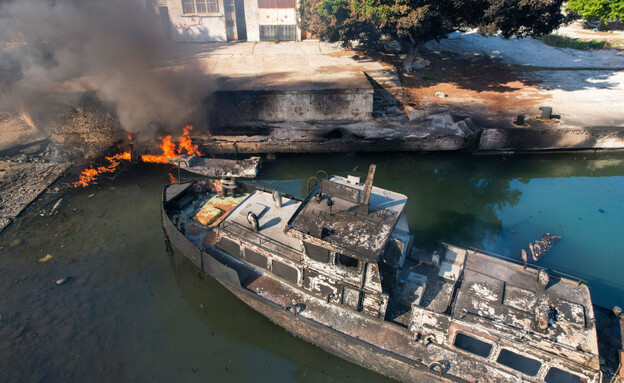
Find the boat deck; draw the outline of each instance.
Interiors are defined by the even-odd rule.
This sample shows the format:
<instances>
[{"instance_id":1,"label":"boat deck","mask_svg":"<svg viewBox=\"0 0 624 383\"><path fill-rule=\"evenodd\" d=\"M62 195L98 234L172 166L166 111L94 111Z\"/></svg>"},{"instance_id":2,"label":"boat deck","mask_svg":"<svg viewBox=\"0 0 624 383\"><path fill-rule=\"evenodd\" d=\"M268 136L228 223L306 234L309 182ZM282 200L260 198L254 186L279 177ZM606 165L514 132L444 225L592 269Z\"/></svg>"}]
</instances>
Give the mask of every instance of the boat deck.
<instances>
[{"instance_id":1,"label":"boat deck","mask_svg":"<svg viewBox=\"0 0 624 383\"><path fill-rule=\"evenodd\" d=\"M220 226L224 230L229 231L262 246L295 260L302 261L302 253L301 242L285 233L284 229L289 219L295 212L301 203L296 200L282 197L282 207L278 208L273 199L272 194L258 190L251 195L241 204L236 207ZM258 217L259 225L258 233L253 231L247 219L248 212L253 212Z\"/></svg>"},{"instance_id":2,"label":"boat deck","mask_svg":"<svg viewBox=\"0 0 624 383\"><path fill-rule=\"evenodd\" d=\"M598 355L598 349L594 316L588 287L584 284L551 275L545 286L540 286L539 273L537 269L515 264L470 250L467 256L462 285L458 292L452 317L473 326L483 326L492 332L503 331L521 338L525 334L533 334L535 347L544 348L543 340L547 340L555 344L569 348L568 358L584 363L590 364L592 368L599 368L598 359L592 356ZM539 329L541 320L547 321L547 328Z\"/></svg>"},{"instance_id":3,"label":"boat deck","mask_svg":"<svg viewBox=\"0 0 624 383\"><path fill-rule=\"evenodd\" d=\"M227 217L229 213L233 210L247 198L248 194L245 194L234 197L229 196L225 197L221 197L217 195L211 194L206 200L202 200L198 205L203 204L201 208L193 217L194 220L206 226L216 226Z\"/></svg>"}]
</instances>

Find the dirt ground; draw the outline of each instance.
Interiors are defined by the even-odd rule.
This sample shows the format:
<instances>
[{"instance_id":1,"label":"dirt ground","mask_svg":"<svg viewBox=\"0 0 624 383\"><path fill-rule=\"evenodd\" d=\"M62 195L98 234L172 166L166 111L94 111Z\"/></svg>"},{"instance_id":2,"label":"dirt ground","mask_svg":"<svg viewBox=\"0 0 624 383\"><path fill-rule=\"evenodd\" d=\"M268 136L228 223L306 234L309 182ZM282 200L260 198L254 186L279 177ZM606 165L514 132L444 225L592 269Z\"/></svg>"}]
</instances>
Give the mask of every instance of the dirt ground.
<instances>
[{"instance_id":1,"label":"dirt ground","mask_svg":"<svg viewBox=\"0 0 624 383\"><path fill-rule=\"evenodd\" d=\"M557 128L583 128L595 126L611 126L624 127L624 111L616 101L624 98L624 71L620 68L624 54L615 50L582 51L549 47L537 40L525 39L510 41L492 40L471 34L459 35L451 41L424 47L421 51L422 57L430 62L426 67L408 74L399 69L400 80L407 96L403 101L417 110L435 112L448 110L459 116L470 116L480 126L486 128L510 128L517 127L512 123L519 114L528 118L540 116L540 106L553 107L553 114L559 116ZM401 69L400 59L397 55L371 53L374 58L387 64ZM603 61L609 58L611 67L605 66ZM534 48L536 54L527 56Z\"/></svg>"},{"instance_id":2,"label":"dirt ground","mask_svg":"<svg viewBox=\"0 0 624 383\"><path fill-rule=\"evenodd\" d=\"M441 108L450 110L456 114L470 116L482 127L499 127L506 123L510 125L518 114L535 115L540 113L539 109L547 100L547 94L541 89L539 80L530 80L532 69L506 63L481 56L476 56L469 60L463 57L449 53L426 52L423 57L432 63L424 69L411 74L401 73L401 81L409 97L408 103L417 108Z\"/></svg>"}]
</instances>

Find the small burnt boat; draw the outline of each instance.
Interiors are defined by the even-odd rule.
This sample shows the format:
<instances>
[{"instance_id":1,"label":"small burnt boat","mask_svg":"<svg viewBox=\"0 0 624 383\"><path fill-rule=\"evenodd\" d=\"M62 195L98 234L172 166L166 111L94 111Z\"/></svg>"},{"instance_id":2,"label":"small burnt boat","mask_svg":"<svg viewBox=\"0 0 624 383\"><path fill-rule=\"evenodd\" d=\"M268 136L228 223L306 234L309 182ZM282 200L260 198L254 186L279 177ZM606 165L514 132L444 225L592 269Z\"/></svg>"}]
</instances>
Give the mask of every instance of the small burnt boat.
<instances>
[{"instance_id":1,"label":"small burnt boat","mask_svg":"<svg viewBox=\"0 0 624 383\"><path fill-rule=\"evenodd\" d=\"M168 248L172 245L247 304L293 334L338 356L384 375L403 381L431 382L450 381L489 382L601 382L605 367L611 376L617 375L617 349L621 349L621 319L609 310L597 310L592 304L588 287L580 280L532 265L481 251L440 243L431 252L413 246L406 218L407 196L372 186L376 166L372 165L364 184L356 177L327 176L320 171L308 181L308 197L300 199L255 185L228 180L190 182L165 186L162 200L162 220ZM608 348L599 347L599 334L612 338Z\"/></svg>"}]
</instances>

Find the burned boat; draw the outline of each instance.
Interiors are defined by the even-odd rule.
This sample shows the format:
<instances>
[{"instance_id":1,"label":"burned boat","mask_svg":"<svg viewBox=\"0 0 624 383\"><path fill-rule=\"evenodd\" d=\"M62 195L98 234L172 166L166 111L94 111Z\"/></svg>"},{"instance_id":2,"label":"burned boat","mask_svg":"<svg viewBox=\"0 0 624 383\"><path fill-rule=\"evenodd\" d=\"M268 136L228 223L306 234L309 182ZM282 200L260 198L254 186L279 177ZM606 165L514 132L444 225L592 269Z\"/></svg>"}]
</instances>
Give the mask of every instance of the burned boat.
<instances>
[{"instance_id":1,"label":"burned boat","mask_svg":"<svg viewBox=\"0 0 624 383\"><path fill-rule=\"evenodd\" d=\"M597 319L588 288L582 281L532 265L471 249L440 243L431 252L413 246L406 218L407 196L372 186L376 168L372 165L365 183L356 177L327 176L322 171L308 181L308 197L300 199L258 186L229 180L190 182L165 186L162 200L162 219L167 243L174 246L202 270L216 279L241 300L293 334L338 356L387 376L403 381L432 382L446 381L495 382L600 382L603 378L599 350ZM620 319L609 311L601 316L620 329ZM621 348L621 336L614 347Z\"/></svg>"}]
</instances>

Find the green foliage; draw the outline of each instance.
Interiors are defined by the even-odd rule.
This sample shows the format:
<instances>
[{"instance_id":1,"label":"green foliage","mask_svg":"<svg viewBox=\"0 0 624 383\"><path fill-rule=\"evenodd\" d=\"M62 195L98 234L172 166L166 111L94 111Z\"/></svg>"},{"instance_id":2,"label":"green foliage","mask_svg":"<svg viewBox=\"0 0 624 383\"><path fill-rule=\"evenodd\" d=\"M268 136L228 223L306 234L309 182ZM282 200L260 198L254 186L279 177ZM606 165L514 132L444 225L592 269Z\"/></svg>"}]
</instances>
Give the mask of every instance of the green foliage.
<instances>
[{"instance_id":1,"label":"green foliage","mask_svg":"<svg viewBox=\"0 0 624 383\"><path fill-rule=\"evenodd\" d=\"M569 48L581 50L594 49L601 49L612 48L609 42L605 40L592 40L588 41L576 39L558 35L551 35L553 34L539 37L541 41L550 46L561 48Z\"/></svg>"},{"instance_id":2,"label":"green foliage","mask_svg":"<svg viewBox=\"0 0 624 383\"><path fill-rule=\"evenodd\" d=\"M443 38L450 32L466 28L478 28L479 32L485 35L501 34L506 37L513 35L520 36L536 36L549 33L560 25L563 20L561 9L563 0L301 0L299 10L301 27L314 33L322 39L328 41L347 41L357 39L364 43L376 42L382 35L387 35L405 44L417 46L430 40Z\"/></svg>"},{"instance_id":3,"label":"green foliage","mask_svg":"<svg viewBox=\"0 0 624 383\"><path fill-rule=\"evenodd\" d=\"M553 34L539 37L541 41L550 46L561 48L569 48L581 50L594 49L602 49L611 48L611 44L605 40L596 40L586 41L580 40L558 35L551 35Z\"/></svg>"},{"instance_id":4,"label":"green foliage","mask_svg":"<svg viewBox=\"0 0 624 383\"><path fill-rule=\"evenodd\" d=\"M569 0L566 4L566 9L577 13L586 19L593 17L605 22L619 20L624 20L624 0Z\"/></svg>"}]
</instances>

